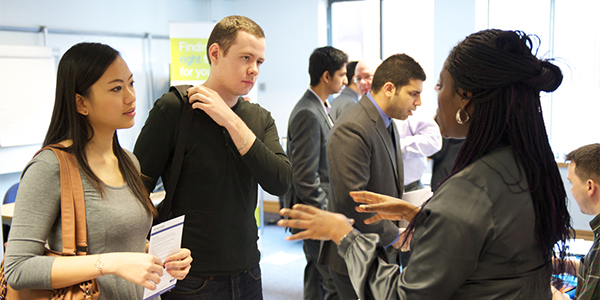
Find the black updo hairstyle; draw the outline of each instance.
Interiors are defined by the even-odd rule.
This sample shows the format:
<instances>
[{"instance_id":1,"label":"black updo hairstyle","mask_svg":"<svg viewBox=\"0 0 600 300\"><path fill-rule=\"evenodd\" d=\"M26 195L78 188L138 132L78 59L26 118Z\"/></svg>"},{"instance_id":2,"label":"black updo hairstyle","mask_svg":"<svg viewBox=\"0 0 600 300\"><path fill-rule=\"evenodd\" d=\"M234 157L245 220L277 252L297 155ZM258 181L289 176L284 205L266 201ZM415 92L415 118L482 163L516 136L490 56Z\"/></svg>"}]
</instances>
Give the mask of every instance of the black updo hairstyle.
<instances>
[{"instance_id":1,"label":"black updo hairstyle","mask_svg":"<svg viewBox=\"0 0 600 300\"><path fill-rule=\"evenodd\" d=\"M454 89L465 99L470 99L474 106L468 133L456 160L451 176L457 173L492 150L502 146L510 146L518 163L522 166L529 186L528 190L531 194L536 217L535 224L536 235L545 259L550 261L553 256L566 257L565 247L559 247L556 254L553 250L558 241L563 243L571 237L572 229L570 216L567 207L567 195L546 133L540 100L540 91L550 92L556 90L562 82L563 77L561 69L548 60L539 60L532 52L533 44L531 38L520 31L506 31L491 29L472 34L453 48L447 60L447 69L454 81ZM458 88L471 93L471 96L459 93ZM565 270L562 263L558 269ZM414 229L414 222L409 228Z\"/></svg>"}]
</instances>

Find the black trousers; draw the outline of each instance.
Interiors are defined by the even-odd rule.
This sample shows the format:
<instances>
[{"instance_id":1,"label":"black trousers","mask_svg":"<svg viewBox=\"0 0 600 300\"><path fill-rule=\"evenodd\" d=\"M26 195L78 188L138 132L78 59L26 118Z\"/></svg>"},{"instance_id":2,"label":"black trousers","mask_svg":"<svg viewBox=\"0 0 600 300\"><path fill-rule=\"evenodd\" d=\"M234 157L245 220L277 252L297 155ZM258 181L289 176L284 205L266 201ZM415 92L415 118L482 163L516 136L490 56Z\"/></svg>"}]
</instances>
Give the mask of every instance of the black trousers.
<instances>
[{"instance_id":1,"label":"black trousers","mask_svg":"<svg viewBox=\"0 0 600 300\"><path fill-rule=\"evenodd\" d=\"M329 267L317 263L320 249L320 241L312 240L304 240L303 249L305 253L307 264L305 268L304 279L304 300L338 300L339 298L337 290L329 273Z\"/></svg>"}]
</instances>

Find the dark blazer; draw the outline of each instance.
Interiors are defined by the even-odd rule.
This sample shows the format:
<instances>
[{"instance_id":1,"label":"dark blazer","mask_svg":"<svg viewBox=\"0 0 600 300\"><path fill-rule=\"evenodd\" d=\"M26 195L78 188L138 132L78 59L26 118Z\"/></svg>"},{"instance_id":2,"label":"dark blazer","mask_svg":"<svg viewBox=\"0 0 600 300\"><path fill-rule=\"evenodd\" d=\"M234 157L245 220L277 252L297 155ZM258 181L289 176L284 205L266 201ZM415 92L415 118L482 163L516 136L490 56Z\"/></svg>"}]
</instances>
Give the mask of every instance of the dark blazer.
<instances>
[{"instance_id":1,"label":"dark blazer","mask_svg":"<svg viewBox=\"0 0 600 300\"><path fill-rule=\"evenodd\" d=\"M403 167L401 149L397 131L393 122L397 151L395 152L391 137L376 107L367 97L363 96L359 102L348 109L340 116L332 130L327 145L327 151L330 170L331 188L332 195L329 210L341 213L355 220L354 227L363 233L375 233L379 234L383 246L391 244L398 236L400 228L391 221L385 220L369 225L364 225L364 220L375 214L357 213L355 209L356 204L349 195L349 191L365 190L401 198L403 189ZM336 244L330 241L325 243L321 256L320 261L338 273L347 274L346 268L343 258L338 255Z\"/></svg>"},{"instance_id":2,"label":"dark blazer","mask_svg":"<svg viewBox=\"0 0 600 300\"><path fill-rule=\"evenodd\" d=\"M429 157L433 160L431 182L430 184L432 191L436 191L440 183L450 174L452 170L458 153L463 143L464 139L459 139L443 138L442 147L439 151L431 156Z\"/></svg>"},{"instance_id":3,"label":"dark blazer","mask_svg":"<svg viewBox=\"0 0 600 300\"><path fill-rule=\"evenodd\" d=\"M347 85L336 98L331 101L331 105L332 107L330 113L331 116L334 121L346 110L351 106L357 103L360 99L360 95L350 88Z\"/></svg>"},{"instance_id":4,"label":"dark blazer","mask_svg":"<svg viewBox=\"0 0 600 300\"><path fill-rule=\"evenodd\" d=\"M291 189L286 195L286 207L290 207L297 203L307 204L320 208L326 208L329 191L329 180L326 150L326 142L333 123L325 111L319 98L308 89L292 111L288 122L287 145L287 153L292 165L293 176Z\"/></svg>"}]
</instances>

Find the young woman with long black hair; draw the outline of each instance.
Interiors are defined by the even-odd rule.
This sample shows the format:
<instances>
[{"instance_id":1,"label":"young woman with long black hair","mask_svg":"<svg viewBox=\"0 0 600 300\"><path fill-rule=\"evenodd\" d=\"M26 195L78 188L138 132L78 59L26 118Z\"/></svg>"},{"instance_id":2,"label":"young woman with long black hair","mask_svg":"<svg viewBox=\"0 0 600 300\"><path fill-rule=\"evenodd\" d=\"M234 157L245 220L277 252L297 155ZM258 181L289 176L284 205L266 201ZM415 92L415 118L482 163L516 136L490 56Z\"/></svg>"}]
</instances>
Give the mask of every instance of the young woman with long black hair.
<instances>
[{"instance_id":1,"label":"young woman with long black hair","mask_svg":"<svg viewBox=\"0 0 600 300\"><path fill-rule=\"evenodd\" d=\"M89 256L57 257L43 256L46 242L50 249L58 251L62 249L59 164L56 156L51 150L44 150L31 160L23 171L7 246L5 261L6 277L9 285L15 289L58 289L97 277L100 288L100 299L142 299L142 286L153 290L160 279L164 268L177 279L182 279L187 275L191 261L190 251L184 248L163 262L155 256L145 253L146 239L156 211L143 184L138 162L133 154L121 148L115 130L133 126L136 100L132 73L117 51L106 45L95 43L81 43L70 48L62 57L58 68L55 104L50 125L43 146L58 144L75 157L80 169L85 199Z\"/></svg>"}]
</instances>

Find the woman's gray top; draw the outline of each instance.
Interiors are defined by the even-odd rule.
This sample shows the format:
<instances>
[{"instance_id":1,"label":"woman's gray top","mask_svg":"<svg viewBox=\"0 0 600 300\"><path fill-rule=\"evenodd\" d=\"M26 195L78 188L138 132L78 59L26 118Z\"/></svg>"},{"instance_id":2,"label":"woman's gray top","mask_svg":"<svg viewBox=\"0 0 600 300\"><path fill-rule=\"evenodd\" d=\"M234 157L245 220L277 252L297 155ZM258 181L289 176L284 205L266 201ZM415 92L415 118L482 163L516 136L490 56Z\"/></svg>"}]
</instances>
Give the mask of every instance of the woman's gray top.
<instances>
[{"instance_id":1,"label":"woman's gray top","mask_svg":"<svg viewBox=\"0 0 600 300\"><path fill-rule=\"evenodd\" d=\"M44 150L29 162L23 171L16 199L14 213L7 246L5 262L5 273L9 284L16 289L51 289L51 269L54 258L43 255L46 240L52 250L62 251L60 205L60 171L57 157L51 150ZM148 233L151 226L152 218L126 184L120 187L106 186L103 198L91 185L84 173L80 170L85 197L89 254L117 252L144 252ZM100 288L100 299L141 299L143 288L114 275L98 276ZM138 168L139 164L133 154L128 153Z\"/></svg>"},{"instance_id":2,"label":"woman's gray top","mask_svg":"<svg viewBox=\"0 0 600 300\"><path fill-rule=\"evenodd\" d=\"M550 277L548 271L550 257L544 257L538 244L535 229L535 214L525 175L514 159L512 150L508 147L498 149L476 161L444 183L416 219L416 226L411 243L412 255L406 268L400 274L397 265L389 265L378 257L379 237L354 231L341 240L338 252L345 258L353 285L360 299L550 299Z\"/></svg>"}]
</instances>

